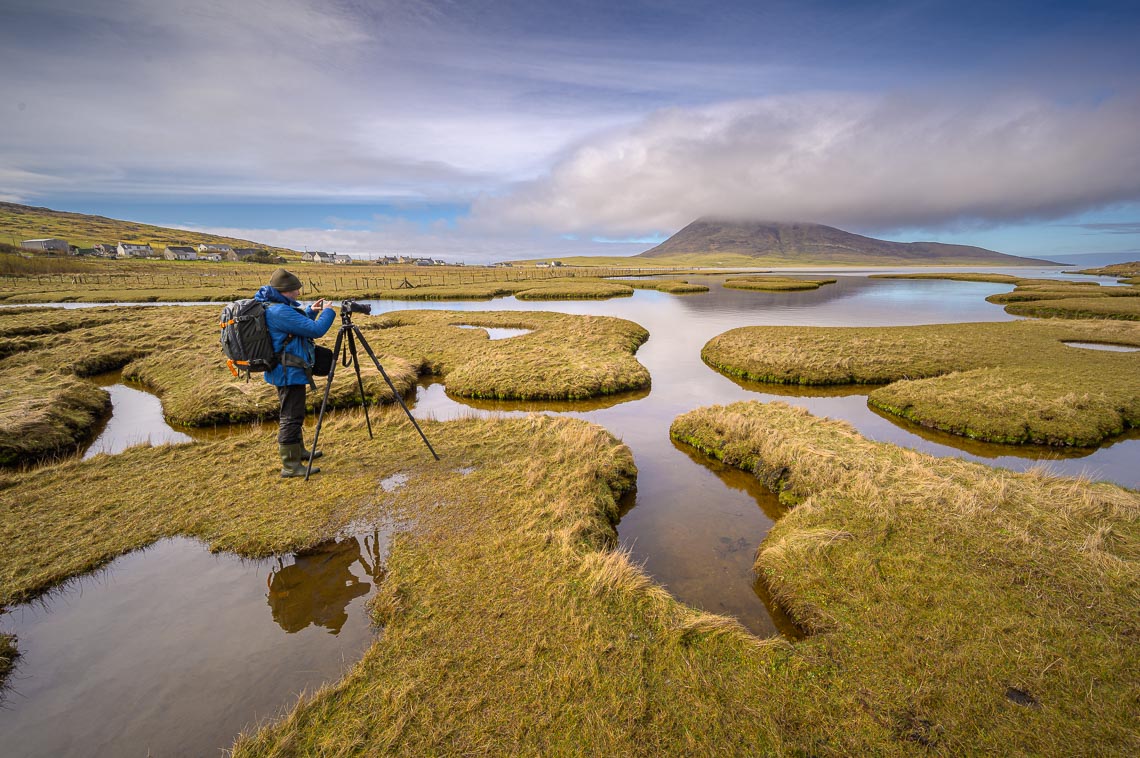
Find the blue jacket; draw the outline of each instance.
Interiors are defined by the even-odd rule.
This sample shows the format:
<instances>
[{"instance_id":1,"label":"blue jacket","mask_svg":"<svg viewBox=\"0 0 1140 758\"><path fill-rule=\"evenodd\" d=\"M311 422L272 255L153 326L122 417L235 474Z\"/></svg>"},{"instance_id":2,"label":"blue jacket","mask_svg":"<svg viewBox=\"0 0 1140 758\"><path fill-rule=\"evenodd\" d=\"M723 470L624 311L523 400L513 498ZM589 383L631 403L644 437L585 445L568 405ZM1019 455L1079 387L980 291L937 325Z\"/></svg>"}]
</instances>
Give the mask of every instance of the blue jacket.
<instances>
[{"instance_id":1,"label":"blue jacket","mask_svg":"<svg viewBox=\"0 0 1140 758\"><path fill-rule=\"evenodd\" d=\"M310 308L301 309L298 302L286 297L273 287L266 284L259 289L254 298L269 304L266 310L266 322L272 341L275 354L285 351L301 358L311 366L315 358L314 339L323 336L330 328L335 318L335 312L330 308L326 308L318 315ZM309 383L305 371L298 367L278 365L274 370L264 372L265 381L276 386L304 385ZM293 339L286 341L292 335Z\"/></svg>"}]
</instances>

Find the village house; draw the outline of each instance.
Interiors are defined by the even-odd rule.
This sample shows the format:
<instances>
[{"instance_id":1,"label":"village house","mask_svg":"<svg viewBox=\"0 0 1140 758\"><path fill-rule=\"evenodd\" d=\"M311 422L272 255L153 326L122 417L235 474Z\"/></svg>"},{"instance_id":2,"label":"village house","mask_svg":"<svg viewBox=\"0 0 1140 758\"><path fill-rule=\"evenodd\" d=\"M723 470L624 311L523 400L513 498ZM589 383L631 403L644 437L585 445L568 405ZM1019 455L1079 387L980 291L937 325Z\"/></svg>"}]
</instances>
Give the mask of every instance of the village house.
<instances>
[{"instance_id":1,"label":"village house","mask_svg":"<svg viewBox=\"0 0 1140 758\"><path fill-rule=\"evenodd\" d=\"M93 254L97 256L112 258L117 257L117 246L109 243L98 243L93 246Z\"/></svg>"},{"instance_id":2,"label":"village house","mask_svg":"<svg viewBox=\"0 0 1140 758\"><path fill-rule=\"evenodd\" d=\"M218 251L221 256L226 260L235 262L247 259L259 252L257 249L245 248L231 248L225 251Z\"/></svg>"},{"instance_id":3,"label":"village house","mask_svg":"<svg viewBox=\"0 0 1140 758\"><path fill-rule=\"evenodd\" d=\"M214 252L225 255L233 251L233 249L230 245L224 244L218 244L202 243L197 246L197 251L200 253Z\"/></svg>"},{"instance_id":4,"label":"village house","mask_svg":"<svg viewBox=\"0 0 1140 758\"><path fill-rule=\"evenodd\" d=\"M199 260L202 260L214 262L220 262L222 259L222 254L214 252L210 252L198 256Z\"/></svg>"},{"instance_id":5,"label":"village house","mask_svg":"<svg viewBox=\"0 0 1140 758\"><path fill-rule=\"evenodd\" d=\"M19 244L22 249L46 252L58 252L69 253L69 245L66 240L51 238L38 239L24 240Z\"/></svg>"},{"instance_id":6,"label":"village house","mask_svg":"<svg viewBox=\"0 0 1140 758\"><path fill-rule=\"evenodd\" d=\"M338 265L350 265L353 263L353 259L351 256L343 254L335 254L333 257L333 262Z\"/></svg>"},{"instance_id":7,"label":"village house","mask_svg":"<svg viewBox=\"0 0 1140 758\"><path fill-rule=\"evenodd\" d=\"M117 257L122 258L144 258L153 256L153 250L149 244L143 244L125 243L120 241L117 246Z\"/></svg>"},{"instance_id":8,"label":"village house","mask_svg":"<svg viewBox=\"0 0 1140 758\"><path fill-rule=\"evenodd\" d=\"M166 246L164 254L164 258L168 260L180 260L189 261L198 260L199 257L194 248L187 246Z\"/></svg>"}]
</instances>

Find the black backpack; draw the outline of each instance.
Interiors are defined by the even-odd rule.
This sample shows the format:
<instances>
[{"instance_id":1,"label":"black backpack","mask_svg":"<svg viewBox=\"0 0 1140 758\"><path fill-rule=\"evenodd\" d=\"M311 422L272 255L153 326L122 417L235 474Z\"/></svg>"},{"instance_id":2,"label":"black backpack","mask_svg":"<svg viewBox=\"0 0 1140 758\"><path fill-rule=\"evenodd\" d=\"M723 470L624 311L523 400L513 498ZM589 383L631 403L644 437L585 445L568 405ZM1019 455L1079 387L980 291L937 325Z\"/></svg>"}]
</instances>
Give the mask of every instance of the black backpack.
<instances>
[{"instance_id":1,"label":"black backpack","mask_svg":"<svg viewBox=\"0 0 1140 758\"><path fill-rule=\"evenodd\" d=\"M222 312L220 325L221 331L220 341L230 369L236 378L240 372L246 373L247 381L251 372L263 372L277 368L281 357L274 353L272 341L265 318L266 302L253 299L244 299L235 301L225 306Z\"/></svg>"}]
</instances>

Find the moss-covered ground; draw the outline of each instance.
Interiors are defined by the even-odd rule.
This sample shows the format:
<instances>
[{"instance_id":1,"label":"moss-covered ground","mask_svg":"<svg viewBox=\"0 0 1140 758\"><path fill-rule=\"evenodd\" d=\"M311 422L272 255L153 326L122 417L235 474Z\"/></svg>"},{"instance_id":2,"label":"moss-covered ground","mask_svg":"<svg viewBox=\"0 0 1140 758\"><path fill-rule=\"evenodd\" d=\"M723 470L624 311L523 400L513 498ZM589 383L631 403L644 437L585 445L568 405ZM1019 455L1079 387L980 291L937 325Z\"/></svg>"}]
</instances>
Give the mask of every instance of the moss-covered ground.
<instances>
[{"instance_id":1,"label":"moss-covered ground","mask_svg":"<svg viewBox=\"0 0 1140 758\"><path fill-rule=\"evenodd\" d=\"M1140 354L1087 350L1064 345L1065 340L1140 346L1140 326L1128 322L1060 320L870 328L748 327L731 330L706 343L701 355L707 363L726 373L759 382L794 384L888 384L869 393L868 402L878 409L944 431L990 442L1088 446L1140 424Z\"/></svg>"},{"instance_id":2,"label":"moss-covered ground","mask_svg":"<svg viewBox=\"0 0 1140 758\"><path fill-rule=\"evenodd\" d=\"M937 279L959 281L990 282L1015 285L1014 291L988 296L987 301L1005 306L1006 312L1015 315L1051 318L1140 320L1140 286L1102 286L1095 282L1024 278L1001 274L977 273L940 273L936 274L905 274L873 275L872 278Z\"/></svg>"},{"instance_id":3,"label":"moss-covered ground","mask_svg":"<svg viewBox=\"0 0 1140 758\"><path fill-rule=\"evenodd\" d=\"M785 292L817 289L823 285L835 283L837 280L833 278L812 279L783 276L749 276L745 277L734 277L726 279L723 286L727 288L771 292Z\"/></svg>"}]
</instances>

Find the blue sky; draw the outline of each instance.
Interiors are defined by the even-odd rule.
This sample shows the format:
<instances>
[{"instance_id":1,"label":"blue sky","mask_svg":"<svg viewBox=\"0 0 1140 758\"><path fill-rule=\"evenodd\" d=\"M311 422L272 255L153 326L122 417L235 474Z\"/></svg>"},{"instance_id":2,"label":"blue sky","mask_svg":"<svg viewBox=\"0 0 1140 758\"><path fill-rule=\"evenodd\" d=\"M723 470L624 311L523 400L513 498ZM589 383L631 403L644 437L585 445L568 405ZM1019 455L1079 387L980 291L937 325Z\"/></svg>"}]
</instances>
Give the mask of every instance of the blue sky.
<instances>
[{"instance_id":1,"label":"blue sky","mask_svg":"<svg viewBox=\"0 0 1140 758\"><path fill-rule=\"evenodd\" d=\"M1140 7L1136 3L972 2L628 2L304 0L0 0L0 199L226 233L300 249L420 253L478 262L534 255L638 252L702 214L817 222L892 239L927 239L975 244L1021 255L1140 251Z\"/></svg>"}]
</instances>

